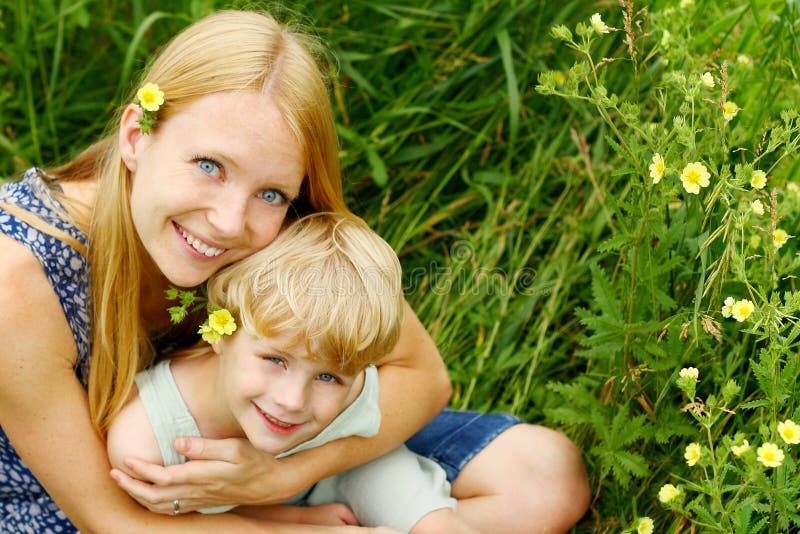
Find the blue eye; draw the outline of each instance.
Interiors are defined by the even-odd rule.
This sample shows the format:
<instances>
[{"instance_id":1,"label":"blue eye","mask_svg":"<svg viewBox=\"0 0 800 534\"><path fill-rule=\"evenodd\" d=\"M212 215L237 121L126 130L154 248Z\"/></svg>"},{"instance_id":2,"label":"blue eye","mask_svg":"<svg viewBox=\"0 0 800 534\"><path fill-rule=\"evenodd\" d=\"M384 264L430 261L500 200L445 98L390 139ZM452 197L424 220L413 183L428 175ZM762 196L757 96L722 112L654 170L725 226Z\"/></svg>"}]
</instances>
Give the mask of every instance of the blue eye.
<instances>
[{"instance_id":1,"label":"blue eye","mask_svg":"<svg viewBox=\"0 0 800 534\"><path fill-rule=\"evenodd\" d=\"M279 205L285 203L285 196L280 192L274 189L263 190L260 194L259 192L259 197L266 202L271 204Z\"/></svg>"},{"instance_id":2,"label":"blue eye","mask_svg":"<svg viewBox=\"0 0 800 534\"><path fill-rule=\"evenodd\" d=\"M317 376L318 380L328 383L339 383L339 381L337 377L331 374L327 373L322 373Z\"/></svg>"},{"instance_id":3,"label":"blue eye","mask_svg":"<svg viewBox=\"0 0 800 534\"><path fill-rule=\"evenodd\" d=\"M277 357L269 356L263 356L262 358L266 361L267 361L275 365L281 366L282 367L284 366L284 362L281 358Z\"/></svg>"},{"instance_id":4,"label":"blue eye","mask_svg":"<svg viewBox=\"0 0 800 534\"><path fill-rule=\"evenodd\" d=\"M200 169L204 172L211 175L218 175L220 171L220 168L218 164L212 160L206 159L199 159L197 163Z\"/></svg>"}]
</instances>

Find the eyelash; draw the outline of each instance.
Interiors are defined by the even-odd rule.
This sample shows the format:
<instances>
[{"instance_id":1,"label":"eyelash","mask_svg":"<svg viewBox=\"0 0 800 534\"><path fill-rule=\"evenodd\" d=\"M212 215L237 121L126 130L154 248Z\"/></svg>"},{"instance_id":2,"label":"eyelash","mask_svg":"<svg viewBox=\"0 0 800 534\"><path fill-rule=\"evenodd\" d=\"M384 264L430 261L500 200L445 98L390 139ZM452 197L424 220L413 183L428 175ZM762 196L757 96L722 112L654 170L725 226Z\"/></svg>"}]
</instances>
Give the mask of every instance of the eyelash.
<instances>
[{"instance_id":1,"label":"eyelash","mask_svg":"<svg viewBox=\"0 0 800 534\"><path fill-rule=\"evenodd\" d=\"M333 380L321 380L322 382L332 384L342 384L342 380L334 374L330 373L319 373L317 376L318 380L322 376L329 376ZM285 361L279 357L271 356L262 356L262 359L271 363L285 367Z\"/></svg>"},{"instance_id":2,"label":"eyelash","mask_svg":"<svg viewBox=\"0 0 800 534\"><path fill-rule=\"evenodd\" d=\"M219 161L212 157L196 154L198 155L193 156L191 160L199 166L199 162L206 161L213 163L219 170L220 174L224 174L224 167Z\"/></svg>"}]
</instances>

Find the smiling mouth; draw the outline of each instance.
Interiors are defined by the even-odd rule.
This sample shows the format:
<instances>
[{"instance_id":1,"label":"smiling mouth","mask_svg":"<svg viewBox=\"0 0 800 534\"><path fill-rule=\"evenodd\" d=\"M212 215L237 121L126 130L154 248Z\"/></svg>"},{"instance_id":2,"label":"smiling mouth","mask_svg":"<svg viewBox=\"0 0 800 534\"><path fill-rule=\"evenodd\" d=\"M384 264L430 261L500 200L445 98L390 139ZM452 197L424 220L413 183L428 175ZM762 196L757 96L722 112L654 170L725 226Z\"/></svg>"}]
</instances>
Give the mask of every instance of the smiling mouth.
<instances>
[{"instance_id":1,"label":"smiling mouth","mask_svg":"<svg viewBox=\"0 0 800 534\"><path fill-rule=\"evenodd\" d=\"M279 434L290 434L301 427L304 423L288 423L274 417L260 409L255 403L252 403L269 429Z\"/></svg>"},{"instance_id":2,"label":"smiling mouth","mask_svg":"<svg viewBox=\"0 0 800 534\"><path fill-rule=\"evenodd\" d=\"M199 253L210 258L216 257L222 254L227 249L221 249L213 247L188 232L182 227L179 226L180 233L188 244Z\"/></svg>"}]
</instances>

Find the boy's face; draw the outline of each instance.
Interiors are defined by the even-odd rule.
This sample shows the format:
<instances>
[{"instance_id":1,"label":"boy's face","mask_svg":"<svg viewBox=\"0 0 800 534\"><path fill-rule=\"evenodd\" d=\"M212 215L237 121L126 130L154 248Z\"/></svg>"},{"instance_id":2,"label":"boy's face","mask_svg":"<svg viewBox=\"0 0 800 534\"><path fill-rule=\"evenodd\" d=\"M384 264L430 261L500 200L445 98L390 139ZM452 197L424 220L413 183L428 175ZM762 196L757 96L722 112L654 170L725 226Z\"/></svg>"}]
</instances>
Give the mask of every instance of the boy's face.
<instances>
[{"instance_id":1,"label":"boy's face","mask_svg":"<svg viewBox=\"0 0 800 534\"><path fill-rule=\"evenodd\" d=\"M294 346L288 346L291 336L286 334L272 338L254 337L242 329L213 346L220 356L219 389L227 409L240 426L245 435L256 448L272 454L278 454L314 437L358 397L363 385L364 373L346 375L321 362L316 362L307 357L305 345L302 341Z\"/></svg>"}]
</instances>

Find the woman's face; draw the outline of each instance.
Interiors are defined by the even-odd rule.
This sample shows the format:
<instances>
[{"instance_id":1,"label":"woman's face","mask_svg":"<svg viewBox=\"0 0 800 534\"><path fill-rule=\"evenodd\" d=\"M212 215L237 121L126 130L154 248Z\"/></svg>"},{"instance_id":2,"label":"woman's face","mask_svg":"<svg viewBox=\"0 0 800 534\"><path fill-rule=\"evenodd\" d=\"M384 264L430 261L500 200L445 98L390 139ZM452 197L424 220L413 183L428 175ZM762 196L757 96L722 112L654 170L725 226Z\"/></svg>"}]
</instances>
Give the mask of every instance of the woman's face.
<instances>
[{"instance_id":1,"label":"woman's face","mask_svg":"<svg viewBox=\"0 0 800 534\"><path fill-rule=\"evenodd\" d=\"M202 97L158 126L158 134L140 135L137 124L138 108L131 106L123 116L120 143L123 160L132 173L132 187L130 201L133 223L146 251L169 282L182 287L197 286L222 267L247 256L269 244L279 232L289 205L298 195L305 172L301 147L269 95L253 92L222 92Z\"/></svg>"}]
</instances>

